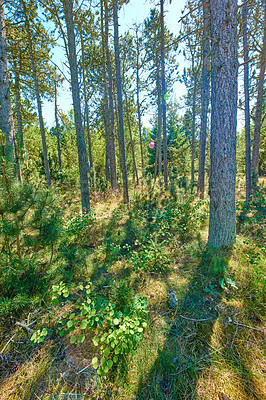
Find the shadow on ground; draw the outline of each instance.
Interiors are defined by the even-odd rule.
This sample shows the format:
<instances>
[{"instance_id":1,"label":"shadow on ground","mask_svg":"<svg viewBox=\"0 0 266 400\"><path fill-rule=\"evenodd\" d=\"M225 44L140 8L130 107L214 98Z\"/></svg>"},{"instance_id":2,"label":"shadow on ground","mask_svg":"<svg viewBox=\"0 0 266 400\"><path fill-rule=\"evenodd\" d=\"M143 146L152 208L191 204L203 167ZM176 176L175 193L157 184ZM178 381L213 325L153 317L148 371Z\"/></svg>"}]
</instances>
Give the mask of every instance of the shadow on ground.
<instances>
[{"instance_id":1,"label":"shadow on ground","mask_svg":"<svg viewBox=\"0 0 266 400\"><path fill-rule=\"evenodd\" d=\"M219 282L223 277L231 255L229 254L222 258L223 262L218 265L212 261L216 258L204 251L202 259L198 266L194 270L194 274L191 279L186 293L183 298L178 300L178 306L176 310L176 317L174 323L169 327L169 331L162 349L158 351L158 356L149 375L140 383L136 399L141 400L159 400L164 399L187 400L204 398L200 396L201 388L199 382L202 372L208 368L211 364L212 354L217 351L212 347L211 342L214 326L219 315L219 306L223 293L222 289L214 286L214 282Z\"/></svg>"}]
</instances>

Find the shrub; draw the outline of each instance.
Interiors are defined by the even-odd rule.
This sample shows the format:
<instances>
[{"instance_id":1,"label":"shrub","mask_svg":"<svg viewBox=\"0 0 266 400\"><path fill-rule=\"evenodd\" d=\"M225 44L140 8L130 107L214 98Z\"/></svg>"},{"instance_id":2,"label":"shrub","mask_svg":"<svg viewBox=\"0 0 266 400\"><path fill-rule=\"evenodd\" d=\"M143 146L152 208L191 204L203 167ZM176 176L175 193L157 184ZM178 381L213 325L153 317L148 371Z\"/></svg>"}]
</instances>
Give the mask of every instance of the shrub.
<instances>
[{"instance_id":1,"label":"shrub","mask_svg":"<svg viewBox=\"0 0 266 400\"><path fill-rule=\"evenodd\" d=\"M100 376L104 376L112 369L113 365L119 363L124 356L128 354L134 354L138 344L142 338L144 330L147 326L147 299L141 297L137 293L131 306L125 307L123 311L117 310L117 307L101 297L96 297L91 294L91 282L84 287L83 282L77 285L73 284L69 287L62 282L58 285L53 286L53 293L52 304L55 305L63 298L68 298L70 293L79 294L74 301L72 311L63 313L62 319L58 320L60 327L59 336L71 335L70 343L83 343L87 336L92 334L92 342L97 348L100 358L96 357L92 358L92 363L97 372ZM41 343L48 332L45 328L35 332L31 338L33 343ZM74 333L80 330L85 332L76 337Z\"/></svg>"}]
</instances>

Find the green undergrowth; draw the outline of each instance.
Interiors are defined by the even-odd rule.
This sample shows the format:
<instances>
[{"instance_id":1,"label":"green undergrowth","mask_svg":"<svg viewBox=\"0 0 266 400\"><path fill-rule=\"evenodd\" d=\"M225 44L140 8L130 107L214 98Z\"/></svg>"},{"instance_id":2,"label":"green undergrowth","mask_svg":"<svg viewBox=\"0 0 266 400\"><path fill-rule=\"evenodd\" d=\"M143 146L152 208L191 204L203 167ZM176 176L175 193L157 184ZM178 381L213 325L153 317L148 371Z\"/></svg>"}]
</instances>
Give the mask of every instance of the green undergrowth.
<instances>
[{"instance_id":1,"label":"green undergrowth","mask_svg":"<svg viewBox=\"0 0 266 400\"><path fill-rule=\"evenodd\" d=\"M1 322L0 399L106 399L126 400L133 399L217 399L225 395L230 399L262 399L264 395L265 356L264 352L265 326L265 199L263 193L257 194L249 205L239 202L236 241L230 250L211 250L206 247L208 212L208 203L178 188L166 196L160 187L148 181L142 189L136 190L128 207L112 196L94 206L93 214L82 217L62 211L52 240L39 242L35 231L31 230L32 244L18 258L16 241L3 235L0 282L1 294L0 310ZM21 224L20 237L22 241L30 232ZM56 199L48 204L51 209L57 205ZM28 213L28 222L32 221L33 213ZM7 238L12 258L7 250ZM7 220L13 221L10 213Z\"/></svg>"}]
</instances>

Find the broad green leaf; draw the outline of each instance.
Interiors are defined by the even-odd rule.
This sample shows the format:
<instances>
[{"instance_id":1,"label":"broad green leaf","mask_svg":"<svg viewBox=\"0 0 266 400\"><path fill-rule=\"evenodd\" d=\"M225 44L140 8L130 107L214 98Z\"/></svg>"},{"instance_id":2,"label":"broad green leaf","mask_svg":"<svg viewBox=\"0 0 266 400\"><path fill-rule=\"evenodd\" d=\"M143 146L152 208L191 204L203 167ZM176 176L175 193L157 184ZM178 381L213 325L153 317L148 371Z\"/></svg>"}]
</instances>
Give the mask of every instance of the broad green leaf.
<instances>
[{"instance_id":1,"label":"broad green leaf","mask_svg":"<svg viewBox=\"0 0 266 400\"><path fill-rule=\"evenodd\" d=\"M96 357L95 356L92 360L92 364L94 369L97 369L98 367L98 358Z\"/></svg>"},{"instance_id":2,"label":"broad green leaf","mask_svg":"<svg viewBox=\"0 0 266 400\"><path fill-rule=\"evenodd\" d=\"M46 336L47 334L48 333L46 328L43 328L41 334L41 336Z\"/></svg>"},{"instance_id":3,"label":"broad green leaf","mask_svg":"<svg viewBox=\"0 0 266 400\"><path fill-rule=\"evenodd\" d=\"M73 335L70 339L70 343L72 343L72 344L76 342L76 337L74 336Z\"/></svg>"},{"instance_id":4,"label":"broad green leaf","mask_svg":"<svg viewBox=\"0 0 266 400\"><path fill-rule=\"evenodd\" d=\"M85 329L87 328L88 324L86 320L83 320L81 324L80 328L84 330Z\"/></svg>"},{"instance_id":5,"label":"broad green leaf","mask_svg":"<svg viewBox=\"0 0 266 400\"><path fill-rule=\"evenodd\" d=\"M67 322L67 326L70 328L74 326L74 322L72 320Z\"/></svg>"},{"instance_id":6,"label":"broad green leaf","mask_svg":"<svg viewBox=\"0 0 266 400\"><path fill-rule=\"evenodd\" d=\"M83 343L85 339L85 334L82 335L81 334L78 338L78 342L80 343Z\"/></svg>"}]
</instances>

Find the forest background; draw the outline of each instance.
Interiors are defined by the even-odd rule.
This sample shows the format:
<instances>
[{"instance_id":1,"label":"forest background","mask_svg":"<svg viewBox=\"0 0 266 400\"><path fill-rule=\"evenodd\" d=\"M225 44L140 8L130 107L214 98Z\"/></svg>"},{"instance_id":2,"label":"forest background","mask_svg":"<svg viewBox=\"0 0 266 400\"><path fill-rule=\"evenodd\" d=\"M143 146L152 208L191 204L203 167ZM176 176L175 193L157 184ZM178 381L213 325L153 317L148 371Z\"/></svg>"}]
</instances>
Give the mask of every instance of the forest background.
<instances>
[{"instance_id":1,"label":"forest background","mask_svg":"<svg viewBox=\"0 0 266 400\"><path fill-rule=\"evenodd\" d=\"M75 2L71 0L0 0L1 9L0 66L0 192L0 250L1 254L0 307L1 327L0 368L0 399L172 399L264 399L265 387L265 223L266 125L265 78L266 56L266 0L253 1L221 0L186 1L182 12L167 17L166 9L180 5L174 1L146 2L147 15L128 29L120 22L127 7L135 7L135 2L110 0ZM237 131L237 114L245 119ZM168 21L175 21L177 28L173 34ZM182 98L178 98L178 87L183 87Z\"/></svg>"}]
</instances>

